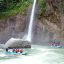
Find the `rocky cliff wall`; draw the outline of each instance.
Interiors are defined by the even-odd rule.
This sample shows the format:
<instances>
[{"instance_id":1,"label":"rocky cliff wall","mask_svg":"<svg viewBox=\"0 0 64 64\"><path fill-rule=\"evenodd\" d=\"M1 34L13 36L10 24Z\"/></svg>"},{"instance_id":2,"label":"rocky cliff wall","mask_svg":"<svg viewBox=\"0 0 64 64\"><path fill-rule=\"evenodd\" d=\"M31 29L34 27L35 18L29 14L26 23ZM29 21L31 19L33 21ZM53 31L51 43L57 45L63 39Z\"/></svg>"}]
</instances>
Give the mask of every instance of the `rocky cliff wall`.
<instances>
[{"instance_id":1,"label":"rocky cliff wall","mask_svg":"<svg viewBox=\"0 0 64 64\"><path fill-rule=\"evenodd\" d=\"M64 38L64 5L63 7L64 0L46 0L47 4L46 12L44 14L41 18L40 21L46 26L48 31L51 33L52 33L52 41L53 40L63 40ZM51 39L51 36L49 36L50 37Z\"/></svg>"},{"instance_id":2,"label":"rocky cliff wall","mask_svg":"<svg viewBox=\"0 0 64 64\"><path fill-rule=\"evenodd\" d=\"M37 16L35 18L37 19L33 21L35 22L34 25L36 25L32 27L35 27L33 30L34 35L33 33L34 38L33 39L34 41L33 42L37 44L37 43L40 44L42 43L47 44L49 43L44 43L45 42L49 42L53 40L64 40L64 20L63 7L63 3L64 1L62 0L45 0L47 1L46 4L47 2L47 7L46 11L43 16L42 15L40 19L38 19L37 15L38 17L39 13L37 10L38 13L35 14L38 14L34 16ZM22 16L24 15L21 15L17 14L19 15L9 17L9 18L4 20L0 20L0 43L5 43L9 38L14 37L19 38L17 37L22 38L25 33L26 25L27 21L26 23L26 15ZM27 14L28 16L31 14ZM29 11L28 13L30 13Z\"/></svg>"},{"instance_id":3,"label":"rocky cliff wall","mask_svg":"<svg viewBox=\"0 0 64 64\"><path fill-rule=\"evenodd\" d=\"M26 16L20 15L15 15L17 16L12 16L4 20L0 20L0 43L5 43L9 38L14 37L19 38L17 37L21 38L25 32L26 22Z\"/></svg>"}]
</instances>

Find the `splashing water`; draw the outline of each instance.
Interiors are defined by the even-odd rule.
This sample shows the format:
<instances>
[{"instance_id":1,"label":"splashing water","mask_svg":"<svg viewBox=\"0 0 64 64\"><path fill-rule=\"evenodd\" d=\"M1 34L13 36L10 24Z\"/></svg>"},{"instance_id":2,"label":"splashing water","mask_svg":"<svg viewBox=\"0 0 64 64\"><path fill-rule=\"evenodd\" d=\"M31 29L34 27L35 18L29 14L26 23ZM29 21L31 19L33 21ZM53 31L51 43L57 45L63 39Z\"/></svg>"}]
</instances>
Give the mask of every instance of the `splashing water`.
<instances>
[{"instance_id":1,"label":"splashing water","mask_svg":"<svg viewBox=\"0 0 64 64\"><path fill-rule=\"evenodd\" d=\"M35 8L36 4L36 0L34 0L34 1L31 14L30 19L29 28L28 26L28 31L27 40L31 42L32 34L32 29L34 17Z\"/></svg>"}]
</instances>

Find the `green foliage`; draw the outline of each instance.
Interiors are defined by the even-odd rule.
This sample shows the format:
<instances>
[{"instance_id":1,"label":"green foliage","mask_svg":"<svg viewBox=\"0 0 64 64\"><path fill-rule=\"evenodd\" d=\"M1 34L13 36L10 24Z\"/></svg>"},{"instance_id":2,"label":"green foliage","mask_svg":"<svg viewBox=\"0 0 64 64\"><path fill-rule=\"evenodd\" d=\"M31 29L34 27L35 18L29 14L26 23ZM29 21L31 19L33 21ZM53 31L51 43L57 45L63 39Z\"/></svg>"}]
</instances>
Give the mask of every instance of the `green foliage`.
<instances>
[{"instance_id":1,"label":"green foliage","mask_svg":"<svg viewBox=\"0 0 64 64\"><path fill-rule=\"evenodd\" d=\"M13 8L19 1L20 3L20 0L0 0L0 12L4 12L5 10Z\"/></svg>"},{"instance_id":2,"label":"green foliage","mask_svg":"<svg viewBox=\"0 0 64 64\"><path fill-rule=\"evenodd\" d=\"M40 7L40 16L43 16L46 11L47 6L46 1L47 0L41 0L39 1Z\"/></svg>"},{"instance_id":3,"label":"green foliage","mask_svg":"<svg viewBox=\"0 0 64 64\"><path fill-rule=\"evenodd\" d=\"M0 19L7 18L7 17L15 15L20 13L21 14L26 14L26 11L28 8L30 4L31 6L32 0L0 0ZM39 0L40 10L40 16L43 16L45 12L47 7L46 0Z\"/></svg>"},{"instance_id":4,"label":"green foliage","mask_svg":"<svg viewBox=\"0 0 64 64\"><path fill-rule=\"evenodd\" d=\"M14 15L21 13L21 14L25 14L26 11L28 7L31 3L30 0L0 0L0 19L5 18L9 16Z\"/></svg>"}]
</instances>

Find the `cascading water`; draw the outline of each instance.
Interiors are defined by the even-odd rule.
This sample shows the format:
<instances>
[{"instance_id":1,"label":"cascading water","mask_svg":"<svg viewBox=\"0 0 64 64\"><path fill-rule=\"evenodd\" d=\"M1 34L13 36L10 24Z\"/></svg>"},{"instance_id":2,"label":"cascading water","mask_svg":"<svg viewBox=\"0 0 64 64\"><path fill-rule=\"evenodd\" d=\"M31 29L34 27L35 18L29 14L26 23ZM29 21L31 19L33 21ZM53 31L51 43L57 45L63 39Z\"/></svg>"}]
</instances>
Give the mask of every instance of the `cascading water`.
<instances>
[{"instance_id":1,"label":"cascading water","mask_svg":"<svg viewBox=\"0 0 64 64\"><path fill-rule=\"evenodd\" d=\"M26 48L24 47L31 48L31 42L30 44L32 37L32 29L34 17L35 12L36 0L34 0L32 9L30 19L28 30L28 34L23 37L22 39L12 38L7 41L4 47L6 48L10 47L14 48L12 47L17 47L18 49L18 47L22 48L20 47Z\"/></svg>"},{"instance_id":2,"label":"cascading water","mask_svg":"<svg viewBox=\"0 0 64 64\"><path fill-rule=\"evenodd\" d=\"M29 25L28 30L27 39L30 43L31 42L32 36L32 29L34 17L35 12L36 0L34 0L34 1L31 13Z\"/></svg>"}]
</instances>

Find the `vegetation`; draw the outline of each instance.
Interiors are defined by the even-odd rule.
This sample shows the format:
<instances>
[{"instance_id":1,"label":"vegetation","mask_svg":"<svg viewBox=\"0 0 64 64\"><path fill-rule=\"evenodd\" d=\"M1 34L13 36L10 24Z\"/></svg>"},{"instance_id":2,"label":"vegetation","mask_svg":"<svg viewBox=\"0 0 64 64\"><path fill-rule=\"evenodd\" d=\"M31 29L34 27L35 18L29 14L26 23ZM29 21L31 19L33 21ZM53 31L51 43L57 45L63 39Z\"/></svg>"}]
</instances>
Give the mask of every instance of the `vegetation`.
<instances>
[{"instance_id":1,"label":"vegetation","mask_svg":"<svg viewBox=\"0 0 64 64\"><path fill-rule=\"evenodd\" d=\"M39 0L40 8L40 16L39 14L40 17L43 16L46 11L47 6L46 1L47 0Z\"/></svg>"},{"instance_id":2,"label":"vegetation","mask_svg":"<svg viewBox=\"0 0 64 64\"><path fill-rule=\"evenodd\" d=\"M29 5L31 5L31 0L0 0L0 19L8 17L12 15L12 16L20 13L20 14L26 14L26 10L28 9ZM39 13L39 17L42 17L46 11L47 8L47 2L48 2L48 4L51 4L52 7L53 7L53 9L57 9L58 8L61 13L64 13L64 6L63 6L64 4L63 3L64 3L64 0L38 0L39 1L38 3L39 3L40 6L40 13ZM47 1L47 2L46 1Z\"/></svg>"},{"instance_id":3,"label":"vegetation","mask_svg":"<svg viewBox=\"0 0 64 64\"><path fill-rule=\"evenodd\" d=\"M21 14L26 14L26 9L27 11L28 7L31 3L31 1L29 0L0 0L0 19L2 19L8 17L12 15L12 16L20 13ZM46 0L39 0L40 10L40 16L44 15L44 14L46 10Z\"/></svg>"},{"instance_id":4,"label":"vegetation","mask_svg":"<svg viewBox=\"0 0 64 64\"><path fill-rule=\"evenodd\" d=\"M31 3L30 0L0 0L0 19L5 18L12 15L16 15L17 13L20 14L18 13L23 14L27 14L25 13L28 8L28 7Z\"/></svg>"}]
</instances>

